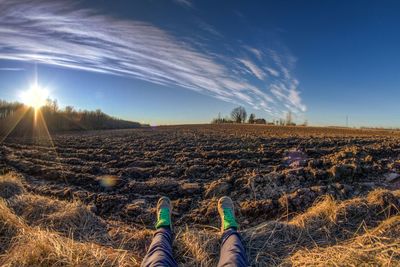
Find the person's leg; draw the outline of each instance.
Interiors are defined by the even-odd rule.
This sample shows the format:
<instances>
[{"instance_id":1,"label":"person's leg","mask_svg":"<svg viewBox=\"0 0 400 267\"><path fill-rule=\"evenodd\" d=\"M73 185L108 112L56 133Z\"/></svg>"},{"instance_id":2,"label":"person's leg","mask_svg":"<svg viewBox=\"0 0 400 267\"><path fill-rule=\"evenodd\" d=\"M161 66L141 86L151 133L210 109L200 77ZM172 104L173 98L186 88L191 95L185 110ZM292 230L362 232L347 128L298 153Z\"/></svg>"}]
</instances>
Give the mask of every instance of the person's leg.
<instances>
[{"instance_id":1,"label":"person's leg","mask_svg":"<svg viewBox=\"0 0 400 267\"><path fill-rule=\"evenodd\" d=\"M152 242L146 255L142 263L143 267L167 266L177 266L177 264L173 257L172 250L172 233L170 228L164 227L160 227L156 232L153 238Z\"/></svg>"},{"instance_id":2,"label":"person's leg","mask_svg":"<svg viewBox=\"0 0 400 267\"><path fill-rule=\"evenodd\" d=\"M233 201L228 197L222 197L218 203L218 211L220 215L221 219L221 226L222 240L220 256L218 267L223 266L240 266L240 267L249 265L247 259L245 248L244 248L240 234L237 231L238 225L235 218L234 208Z\"/></svg>"},{"instance_id":3,"label":"person's leg","mask_svg":"<svg viewBox=\"0 0 400 267\"><path fill-rule=\"evenodd\" d=\"M173 267L177 266L177 264L173 257L172 248L172 230L171 216L172 206L170 200L166 197L161 197L157 204L157 219L156 228L157 230L153 238L152 242L146 255L142 262L141 266L146 267L164 266L169 267Z\"/></svg>"},{"instance_id":4,"label":"person's leg","mask_svg":"<svg viewBox=\"0 0 400 267\"><path fill-rule=\"evenodd\" d=\"M244 247L240 235L235 228L230 228L223 232L222 241L220 255L220 259L217 267L224 266L238 266L243 267L248 265L245 248Z\"/></svg>"}]
</instances>

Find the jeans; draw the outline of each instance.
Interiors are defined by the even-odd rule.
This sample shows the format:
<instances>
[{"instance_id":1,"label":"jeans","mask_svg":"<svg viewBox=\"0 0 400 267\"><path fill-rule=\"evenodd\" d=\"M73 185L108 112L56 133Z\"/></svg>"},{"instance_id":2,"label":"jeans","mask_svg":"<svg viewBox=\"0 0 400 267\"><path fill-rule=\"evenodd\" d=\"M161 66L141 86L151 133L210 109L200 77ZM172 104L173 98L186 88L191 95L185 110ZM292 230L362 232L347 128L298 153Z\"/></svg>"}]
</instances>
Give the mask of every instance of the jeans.
<instances>
[{"instance_id":1,"label":"jeans","mask_svg":"<svg viewBox=\"0 0 400 267\"><path fill-rule=\"evenodd\" d=\"M144 267L174 267L178 265L173 257L172 250L172 233L170 228L164 228L162 227L157 230L154 236L146 256L144 258L141 266Z\"/></svg>"},{"instance_id":2,"label":"jeans","mask_svg":"<svg viewBox=\"0 0 400 267\"><path fill-rule=\"evenodd\" d=\"M225 266L233 267L234 266L238 266L242 267L249 266L246 255L246 252L240 235L235 228L230 228L225 230L222 236L222 242L218 267Z\"/></svg>"},{"instance_id":3,"label":"jeans","mask_svg":"<svg viewBox=\"0 0 400 267\"><path fill-rule=\"evenodd\" d=\"M158 266L169 267L176 267L177 263L173 257L172 250L172 231L168 228L161 228L156 231L149 249L142 263L141 267L154 267ZM222 234L222 242L218 267L225 266L235 266L242 267L249 266L247 259L245 250L239 233L233 228L229 228Z\"/></svg>"}]
</instances>

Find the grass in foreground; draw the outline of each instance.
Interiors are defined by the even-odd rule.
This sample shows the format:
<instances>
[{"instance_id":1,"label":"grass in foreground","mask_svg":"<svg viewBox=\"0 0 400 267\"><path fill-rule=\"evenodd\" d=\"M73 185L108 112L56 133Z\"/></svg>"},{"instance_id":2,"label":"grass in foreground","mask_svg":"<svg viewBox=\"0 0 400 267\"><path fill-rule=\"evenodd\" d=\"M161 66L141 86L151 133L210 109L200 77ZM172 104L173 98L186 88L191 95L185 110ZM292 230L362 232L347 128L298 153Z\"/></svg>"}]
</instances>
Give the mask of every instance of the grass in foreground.
<instances>
[{"instance_id":1,"label":"grass in foreground","mask_svg":"<svg viewBox=\"0 0 400 267\"><path fill-rule=\"evenodd\" d=\"M88 207L79 202L68 202L29 193L24 187L22 178L15 174L0 175L0 265L5 266L135 266L139 265L151 241L152 231L146 229L131 227L121 222L106 221L92 213ZM364 264L381 266L400 265L400 246L398 239L400 232L400 192L377 189L364 198L356 198L339 203L329 196L319 199L312 208L290 220L272 220L242 231L248 250L248 255L252 264L262 266L268 265L299 266L343 266ZM219 243L218 229L199 227L183 227L176 229L176 240L174 244L177 258L184 266L206 266L215 265L218 259Z\"/></svg>"}]
</instances>

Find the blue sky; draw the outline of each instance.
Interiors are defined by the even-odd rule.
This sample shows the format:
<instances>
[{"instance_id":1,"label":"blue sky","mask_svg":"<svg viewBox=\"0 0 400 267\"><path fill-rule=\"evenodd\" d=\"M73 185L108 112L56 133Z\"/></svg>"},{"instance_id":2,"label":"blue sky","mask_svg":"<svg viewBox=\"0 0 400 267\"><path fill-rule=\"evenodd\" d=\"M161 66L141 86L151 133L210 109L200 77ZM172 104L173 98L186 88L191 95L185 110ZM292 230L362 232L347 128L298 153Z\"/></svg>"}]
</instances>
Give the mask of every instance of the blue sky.
<instances>
[{"instance_id":1,"label":"blue sky","mask_svg":"<svg viewBox=\"0 0 400 267\"><path fill-rule=\"evenodd\" d=\"M83 109L101 109L107 113L121 118L154 124L167 124L208 122L219 113L226 116L234 106L241 105L258 116L269 120L283 117L290 109L299 123L307 119L312 125L344 125L347 114L352 126L375 126L400 127L400 113L397 102L400 97L400 32L397 28L400 24L400 3L393 1L213 1L178 0L110 1L22 1L0 0L0 99L19 100L20 92L27 89L32 82L36 64L40 85L49 89L52 97L57 99L61 106L71 105Z\"/></svg>"}]
</instances>

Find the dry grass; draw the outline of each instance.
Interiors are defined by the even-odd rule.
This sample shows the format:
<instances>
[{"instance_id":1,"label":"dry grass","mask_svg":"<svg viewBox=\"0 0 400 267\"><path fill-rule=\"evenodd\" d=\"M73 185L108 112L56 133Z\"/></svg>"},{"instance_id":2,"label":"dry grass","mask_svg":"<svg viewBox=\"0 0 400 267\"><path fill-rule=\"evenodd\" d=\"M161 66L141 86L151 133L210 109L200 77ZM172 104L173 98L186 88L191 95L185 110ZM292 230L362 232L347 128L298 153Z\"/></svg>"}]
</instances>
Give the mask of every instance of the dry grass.
<instances>
[{"instance_id":1,"label":"dry grass","mask_svg":"<svg viewBox=\"0 0 400 267\"><path fill-rule=\"evenodd\" d=\"M7 200L0 198L0 265L5 266L135 266L139 264L138 260L131 252L112 246L108 246L109 242L105 222L91 212L82 203L61 201L46 197L34 195L27 193L16 176L0 176L2 196L7 196ZM90 241L98 241L97 245ZM121 243L124 240L115 240ZM11 192L19 192L17 194Z\"/></svg>"},{"instance_id":2,"label":"dry grass","mask_svg":"<svg viewBox=\"0 0 400 267\"><path fill-rule=\"evenodd\" d=\"M182 229L177 233L176 238L175 246L176 246L177 257L181 259L185 266L216 266L219 254L220 243L219 239L219 235L216 231L203 229L191 229L188 227Z\"/></svg>"},{"instance_id":3,"label":"dry grass","mask_svg":"<svg viewBox=\"0 0 400 267\"><path fill-rule=\"evenodd\" d=\"M109 229L108 233L113 243L117 248L127 250L134 254L136 259L142 259L150 245L154 232L151 230L140 228L134 227L129 225L121 224L121 222L117 222L111 221L109 224Z\"/></svg>"},{"instance_id":4,"label":"dry grass","mask_svg":"<svg viewBox=\"0 0 400 267\"><path fill-rule=\"evenodd\" d=\"M303 251L314 248L327 247L345 241L352 240L356 237L365 233L370 228L398 217L389 217L399 213L400 205L399 198L395 196L398 192L391 193L390 191L378 189L372 192L365 198L357 198L338 203L328 196L321 199L312 207L304 213L297 216L287 222L272 221L260 226L246 230L243 234L248 244L249 253L249 257L254 265L296 265L288 260L292 254L300 255L298 250ZM311 263L314 259L310 257L309 260ZM382 251L387 248L383 245ZM376 262L379 266L382 262ZM352 255L357 258L357 254ZM363 259L358 259L361 263ZM400 264L399 259L396 263Z\"/></svg>"},{"instance_id":5,"label":"dry grass","mask_svg":"<svg viewBox=\"0 0 400 267\"><path fill-rule=\"evenodd\" d=\"M309 210L290 219L272 220L252 228L245 229L242 233L246 245L249 258L253 266L323 266L344 266L375 265L379 266L400 265L400 244L399 240L400 228L400 191L392 191L377 189L364 198L357 198L339 202L328 196L319 199ZM136 226L127 225L117 221L106 221L95 215L83 203L62 201L52 198L27 193L18 177L13 174L0 177L0 259L0 266L134 266L139 265L151 241L152 231ZM196 226L176 227L176 239L174 244L177 260L184 266L214 266L218 260L220 245L218 230Z\"/></svg>"},{"instance_id":6,"label":"dry grass","mask_svg":"<svg viewBox=\"0 0 400 267\"><path fill-rule=\"evenodd\" d=\"M68 203L47 197L26 193L28 194L19 195L13 198L8 201L10 207L17 215L21 217L30 224L35 226L40 225L40 222L44 220L48 215L64 210L66 204Z\"/></svg>"},{"instance_id":7,"label":"dry grass","mask_svg":"<svg viewBox=\"0 0 400 267\"><path fill-rule=\"evenodd\" d=\"M31 225L53 230L80 241L86 241L106 243L109 239L107 235L106 224L102 219L95 215L83 204L77 201L75 202L66 202L47 197L28 194L17 196L9 201L9 205L17 215L21 217Z\"/></svg>"},{"instance_id":8,"label":"dry grass","mask_svg":"<svg viewBox=\"0 0 400 267\"><path fill-rule=\"evenodd\" d=\"M1 259L2 266L131 266L136 263L130 258L126 251L115 250L90 243L80 243L68 238L62 237L58 234L47 231L36 229L31 229L20 235L14 240L12 248Z\"/></svg>"},{"instance_id":9,"label":"dry grass","mask_svg":"<svg viewBox=\"0 0 400 267\"><path fill-rule=\"evenodd\" d=\"M12 173L8 173L8 174L1 176L0 177L0 198L8 199L16 195L19 195L25 193L25 190L20 179L16 174Z\"/></svg>"},{"instance_id":10,"label":"dry grass","mask_svg":"<svg viewBox=\"0 0 400 267\"><path fill-rule=\"evenodd\" d=\"M23 232L26 228L26 226L19 217L12 213L12 212L7 206L4 200L0 199L0 253L4 252L8 249L12 242L15 237L19 232Z\"/></svg>"},{"instance_id":11,"label":"dry grass","mask_svg":"<svg viewBox=\"0 0 400 267\"><path fill-rule=\"evenodd\" d=\"M399 266L400 262L400 244L399 240L400 228L400 216L395 216L384 221L377 227L366 233L342 244L324 248L319 247L309 250L300 250L293 255L289 260L292 266Z\"/></svg>"},{"instance_id":12,"label":"dry grass","mask_svg":"<svg viewBox=\"0 0 400 267\"><path fill-rule=\"evenodd\" d=\"M86 241L99 242L104 244L109 242L109 238L107 232L106 223L102 219L95 215L85 206L80 203L75 202L66 207L64 211L61 211L48 215L44 222L48 224L53 229L64 234L80 241Z\"/></svg>"},{"instance_id":13,"label":"dry grass","mask_svg":"<svg viewBox=\"0 0 400 267\"><path fill-rule=\"evenodd\" d=\"M356 198L346 201L338 202L329 196L322 197L308 210L288 221L270 221L252 228L242 231L250 262L252 266L298 266L313 265L313 256L308 257L309 262L295 262L294 258L303 253L322 248L334 248L340 243L358 244L360 238L366 239L370 230L375 232L387 229L394 231L392 225L400 217L392 215L398 214L400 205L398 191L393 192L379 189L372 192L365 198ZM186 228L179 231L176 239L177 255L180 262L187 266L215 266L219 255L219 236L216 230ZM376 254L382 253L381 257L374 262L372 255L368 260L363 258L362 245L350 247L355 250L359 249L359 253L350 254L355 262L362 263L365 259L365 263L384 266L389 254L398 248L392 245L398 240L393 232L388 243L382 242L379 246L377 243L365 244L367 251L368 245L372 246ZM400 264L400 259L392 256L391 261L396 265ZM316 265L324 265L323 261L315 261ZM343 254L347 250L343 248Z\"/></svg>"}]
</instances>

